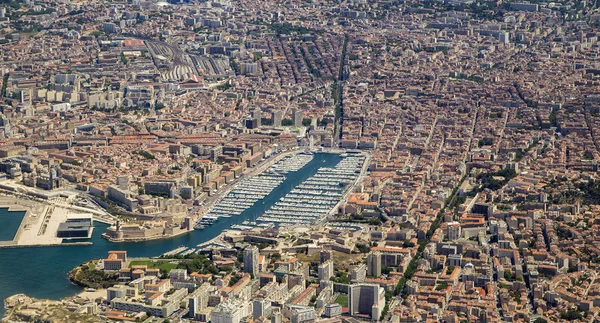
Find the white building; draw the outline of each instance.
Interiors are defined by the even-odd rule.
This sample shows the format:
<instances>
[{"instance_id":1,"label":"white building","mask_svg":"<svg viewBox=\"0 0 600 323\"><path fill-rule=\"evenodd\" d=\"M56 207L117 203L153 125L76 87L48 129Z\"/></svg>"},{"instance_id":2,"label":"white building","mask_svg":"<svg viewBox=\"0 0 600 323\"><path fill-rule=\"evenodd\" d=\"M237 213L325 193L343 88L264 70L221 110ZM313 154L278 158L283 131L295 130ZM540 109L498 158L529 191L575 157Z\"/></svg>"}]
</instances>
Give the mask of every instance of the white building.
<instances>
[{"instance_id":1,"label":"white building","mask_svg":"<svg viewBox=\"0 0 600 323\"><path fill-rule=\"evenodd\" d=\"M324 312L324 316L331 318L332 317L338 316L342 314L342 306L336 303L332 304L329 304L325 306Z\"/></svg>"},{"instance_id":2,"label":"white building","mask_svg":"<svg viewBox=\"0 0 600 323\"><path fill-rule=\"evenodd\" d=\"M252 314L252 307L250 301L244 301L240 299L229 299L221 303L214 308L211 313L211 323L239 323L244 318Z\"/></svg>"},{"instance_id":3,"label":"white building","mask_svg":"<svg viewBox=\"0 0 600 323\"><path fill-rule=\"evenodd\" d=\"M334 270L333 261L329 260L318 266L318 279L321 280L329 280L333 275L334 277Z\"/></svg>"},{"instance_id":4,"label":"white building","mask_svg":"<svg viewBox=\"0 0 600 323\"><path fill-rule=\"evenodd\" d=\"M459 239L461 236L461 226L459 222L449 222L447 225L447 239L451 241Z\"/></svg>"},{"instance_id":5,"label":"white building","mask_svg":"<svg viewBox=\"0 0 600 323\"><path fill-rule=\"evenodd\" d=\"M377 284L357 284L349 286L349 300L348 304L349 308L349 314L351 315L366 314L371 316L371 320L378 321L385 306L385 290Z\"/></svg>"}]
</instances>

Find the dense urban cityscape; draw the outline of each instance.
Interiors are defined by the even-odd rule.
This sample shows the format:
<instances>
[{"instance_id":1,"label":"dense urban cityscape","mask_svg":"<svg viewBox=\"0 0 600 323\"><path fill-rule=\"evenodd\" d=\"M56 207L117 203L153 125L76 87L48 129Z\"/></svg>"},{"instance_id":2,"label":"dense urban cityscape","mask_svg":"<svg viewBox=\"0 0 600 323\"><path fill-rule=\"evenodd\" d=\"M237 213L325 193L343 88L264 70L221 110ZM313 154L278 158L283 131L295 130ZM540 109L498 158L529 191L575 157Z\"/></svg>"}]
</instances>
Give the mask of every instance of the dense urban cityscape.
<instances>
[{"instance_id":1,"label":"dense urban cityscape","mask_svg":"<svg viewBox=\"0 0 600 323\"><path fill-rule=\"evenodd\" d=\"M597 1L377 0L318 0L104 1L0 0L0 277L1 322L150 322L275 323L436 322L459 323L512 322L600 322L600 285L595 285L600 268L600 186L599 182L600 134L600 6Z\"/></svg>"}]
</instances>

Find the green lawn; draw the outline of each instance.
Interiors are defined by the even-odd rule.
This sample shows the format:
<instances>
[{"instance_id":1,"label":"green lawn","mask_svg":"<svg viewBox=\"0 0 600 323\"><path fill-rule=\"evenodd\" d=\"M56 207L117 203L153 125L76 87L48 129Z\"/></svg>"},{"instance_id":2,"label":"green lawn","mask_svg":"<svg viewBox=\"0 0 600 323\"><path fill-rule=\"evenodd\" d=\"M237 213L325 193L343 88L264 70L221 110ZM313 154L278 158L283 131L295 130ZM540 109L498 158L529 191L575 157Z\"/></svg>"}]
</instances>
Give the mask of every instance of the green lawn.
<instances>
[{"instance_id":1,"label":"green lawn","mask_svg":"<svg viewBox=\"0 0 600 323\"><path fill-rule=\"evenodd\" d=\"M170 271L173 269L177 268L177 264L171 263L168 261L163 260L159 260L155 261L149 259L147 260L135 260L131 261L129 267L131 268L132 266L139 265L147 265L149 269L150 268L154 268L163 269Z\"/></svg>"},{"instance_id":2,"label":"green lawn","mask_svg":"<svg viewBox=\"0 0 600 323\"><path fill-rule=\"evenodd\" d=\"M346 294L339 294L335 301L335 302L343 307L348 307L348 295Z\"/></svg>"}]
</instances>

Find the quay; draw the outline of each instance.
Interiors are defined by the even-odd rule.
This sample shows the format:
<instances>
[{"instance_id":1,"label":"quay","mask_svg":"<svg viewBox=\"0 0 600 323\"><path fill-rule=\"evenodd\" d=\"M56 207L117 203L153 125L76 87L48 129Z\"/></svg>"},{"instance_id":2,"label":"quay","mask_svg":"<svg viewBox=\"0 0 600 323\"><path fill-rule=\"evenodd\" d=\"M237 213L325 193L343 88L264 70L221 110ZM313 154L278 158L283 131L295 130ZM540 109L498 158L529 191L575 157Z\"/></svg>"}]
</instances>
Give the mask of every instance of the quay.
<instances>
[{"instance_id":1,"label":"quay","mask_svg":"<svg viewBox=\"0 0 600 323\"><path fill-rule=\"evenodd\" d=\"M66 246L85 246L92 245L92 242L84 242L62 243L55 243L45 244L25 245L21 245L14 243L7 243L4 241L0 243L0 249L7 248L20 248L37 247L41 248L41 247Z\"/></svg>"}]
</instances>

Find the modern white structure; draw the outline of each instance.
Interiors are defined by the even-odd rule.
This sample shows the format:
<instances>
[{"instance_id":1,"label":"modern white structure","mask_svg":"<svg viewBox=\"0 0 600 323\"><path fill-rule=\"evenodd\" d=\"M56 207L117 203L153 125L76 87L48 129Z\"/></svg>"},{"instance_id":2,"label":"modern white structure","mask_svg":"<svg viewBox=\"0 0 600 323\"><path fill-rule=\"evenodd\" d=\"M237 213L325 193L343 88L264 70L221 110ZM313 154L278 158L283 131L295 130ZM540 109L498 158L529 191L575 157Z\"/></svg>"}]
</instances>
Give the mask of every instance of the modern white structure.
<instances>
[{"instance_id":1,"label":"modern white structure","mask_svg":"<svg viewBox=\"0 0 600 323\"><path fill-rule=\"evenodd\" d=\"M378 321L385 306L385 292L383 288L378 285L372 284L358 284L349 286L349 314L352 315L366 314L371 316L371 321Z\"/></svg>"},{"instance_id":2,"label":"modern white structure","mask_svg":"<svg viewBox=\"0 0 600 323\"><path fill-rule=\"evenodd\" d=\"M238 323L242 321L242 319L250 315L252 311L251 303L248 301L244 301L240 299L229 299L226 301L221 303L215 307L211 313L211 323Z\"/></svg>"},{"instance_id":3,"label":"modern white structure","mask_svg":"<svg viewBox=\"0 0 600 323\"><path fill-rule=\"evenodd\" d=\"M321 280L329 280L333 275L334 277L334 270L333 261L329 260L318 266L318 279Z\"/></svg>"}]
</instances>

